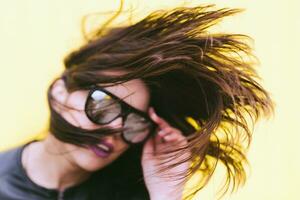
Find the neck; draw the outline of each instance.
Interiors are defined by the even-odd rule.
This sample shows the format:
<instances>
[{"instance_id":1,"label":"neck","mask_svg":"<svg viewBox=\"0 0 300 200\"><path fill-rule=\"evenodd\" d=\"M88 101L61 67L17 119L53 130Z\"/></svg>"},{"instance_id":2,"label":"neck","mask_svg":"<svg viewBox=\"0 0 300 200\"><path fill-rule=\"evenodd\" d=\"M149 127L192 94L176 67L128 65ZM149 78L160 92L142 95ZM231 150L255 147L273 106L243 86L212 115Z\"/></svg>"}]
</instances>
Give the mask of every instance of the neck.
<instances>
[{"instance_id":1,"label":"neck","mask_svg":"<svg viewBox=\"0 0 300 200\"><path fill-rule=\"evenodd\" d=\"M63 152L63 143L55 139L52 135L48 135L46 139L42 141L32 143L25 148L23 152L22 159L22 163L30 179L37 184L43 187L51 189L56 189L61 191L66 188L74 186L88 179L91 173L82 169L71 161L68 157L68 152Z\"/></svg>"}]
</instances>

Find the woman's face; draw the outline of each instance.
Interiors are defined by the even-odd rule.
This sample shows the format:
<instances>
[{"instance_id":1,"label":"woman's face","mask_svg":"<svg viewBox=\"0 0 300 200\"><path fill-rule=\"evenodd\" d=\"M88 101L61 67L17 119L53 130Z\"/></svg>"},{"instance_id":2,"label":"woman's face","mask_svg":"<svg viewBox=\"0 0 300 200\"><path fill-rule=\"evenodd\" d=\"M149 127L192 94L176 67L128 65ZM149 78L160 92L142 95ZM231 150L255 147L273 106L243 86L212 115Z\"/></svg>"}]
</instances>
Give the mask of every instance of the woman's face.
<instances>
[{"instance_id":1,"label":"woman's face","mask_svg":"<svg viewBox=\"0 0 300 200\"><path fill-rule=\"evenodd\" d=\"M76 165L86 171L95 171L100 169L114 161L129 148L128 144L124 142L119 133L115 135L106 136L102 141L104 141L102 145L106 145L106 147L101 146L106 149L108 145L113 150L109 153L104 153L95 149L91 148L79 147L75 145L58 141L60 152L69 152L62 154L72 165ZM59 102L69 107L74 108L78 110L64 109L66 110L56 109L59 114L71 124L84 129L96 129L101 128L101 125L96 124L89 120L84 111L83 112L89 91L85 90L81 90L70 93L67 92L64 82L60 79L54 83L52 91L53 97ZM137 109L147 112L149 103L149 92L145 84L140 79L136 79L115 86L105 87L105 89ZM115 128L120 128L122 124L122 118L120 117L105 126Z\"/></svg>"}]
</instances>

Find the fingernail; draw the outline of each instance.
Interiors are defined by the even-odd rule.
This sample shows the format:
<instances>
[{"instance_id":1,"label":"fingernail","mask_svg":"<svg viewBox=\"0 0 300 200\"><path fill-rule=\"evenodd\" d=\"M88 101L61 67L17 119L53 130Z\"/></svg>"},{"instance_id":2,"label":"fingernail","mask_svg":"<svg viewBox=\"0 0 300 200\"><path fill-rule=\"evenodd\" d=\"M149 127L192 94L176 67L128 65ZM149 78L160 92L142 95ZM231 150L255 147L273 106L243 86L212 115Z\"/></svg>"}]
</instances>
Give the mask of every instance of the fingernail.
<instances>
[{"instance_id":1,"label":"fingernail","mask_svg":"<svg viewBox=\"0 0 300 200\"><path fill-rule=\"evenodd\" d=\"M168 135L164 137L164 140L169 141L171 138L172 140L172 135Z\"/></svg>"},{"instance_id":2,"label":"fingernail","mask_svg":"<svg viewBox=\"0 0 300 200\"><path fill-rule=\"evenodd\" d=\"M165 132L164 130L160 130L158 133L158 135L162 136Z\"/></svg>"}]
</instances>

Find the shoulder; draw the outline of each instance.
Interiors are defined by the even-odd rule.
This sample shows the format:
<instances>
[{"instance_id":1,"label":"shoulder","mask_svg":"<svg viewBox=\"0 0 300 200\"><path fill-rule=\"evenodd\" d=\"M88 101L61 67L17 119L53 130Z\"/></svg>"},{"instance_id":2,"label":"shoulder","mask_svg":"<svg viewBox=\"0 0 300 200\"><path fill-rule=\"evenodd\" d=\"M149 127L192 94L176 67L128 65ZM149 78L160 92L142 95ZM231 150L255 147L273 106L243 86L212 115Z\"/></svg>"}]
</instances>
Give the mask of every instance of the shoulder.
<instances>
[{"instance_id":1,"label":"shoulder","mask_svg":"<svg viewBox=\"0 0 300 200\"><path fill-rule=\"evenodd\" d=\"M14 148L0 152L0 164L1 162L0 169L0 180L2 176L6 175L11 172L15 169L19 167L20 161L21 152L23 148L23 146L19 146Z\"/></svg>"},{"instance_id":2,"label":"shoulder","mask_svg":"<svg viewBox=\"0 0 300 200\"><path fill-rule=\"evenodd\" d=\"M1 185L0 190L0 199L20 199L18 198L14 198L17 193L15 187L16 189L16 182L22 182L21 169L21 153L23 148L24 147L20 146L19 147L15 147L15 148L0 152L0 185Z\"/></svg>"}]
</instances>

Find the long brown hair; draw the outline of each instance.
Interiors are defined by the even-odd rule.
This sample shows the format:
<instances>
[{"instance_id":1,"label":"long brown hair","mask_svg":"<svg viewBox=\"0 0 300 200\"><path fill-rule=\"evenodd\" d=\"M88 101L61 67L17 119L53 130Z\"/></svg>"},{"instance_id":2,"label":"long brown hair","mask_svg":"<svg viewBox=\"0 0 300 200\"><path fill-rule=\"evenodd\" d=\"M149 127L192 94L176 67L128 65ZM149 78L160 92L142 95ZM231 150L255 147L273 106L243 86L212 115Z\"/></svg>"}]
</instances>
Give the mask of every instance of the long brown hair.
<instances>
[{"instance_id":1,"label":"long brown hair","mask_svg":"<svg viewBox=\"0 0 300 200\"><path fill-rule=\"evenodd\" d=\"M150 103L159 115L165 119L173 126L181 130L188 139L188 145L182 151L188 150L193 154L187 159L193 162L188 177L199 172L203 175L201 181L197 183L189 197L206 185L215 170L217 163L222 163L227 170L226 181L223 188L225 193L231 186L232 191L245 182L246 178L245 168L247 164L246 151L251 141L252 127L261 116L267 116L272 112L273 104L267 92L258 82L259 78L255 70L256 60L252 53L250 44L251 38L243 34L213 33L209 32L209 28L217 23L225 17L238 13L240 9L216 9L213 5L188 8L182 7L171 10L154 12L138 22L127 26L108 28L107 24L87 39L86 44L69 54L65 59L65 70L64 75L67 88L72 91L88 87L95 84L103 84L116 85L134 79L142 79L149 88L151 95ZM100 73L106 70L121 70L127 72L123 75L117 76L111 76Z\"/></svg>"}]
</instances>

